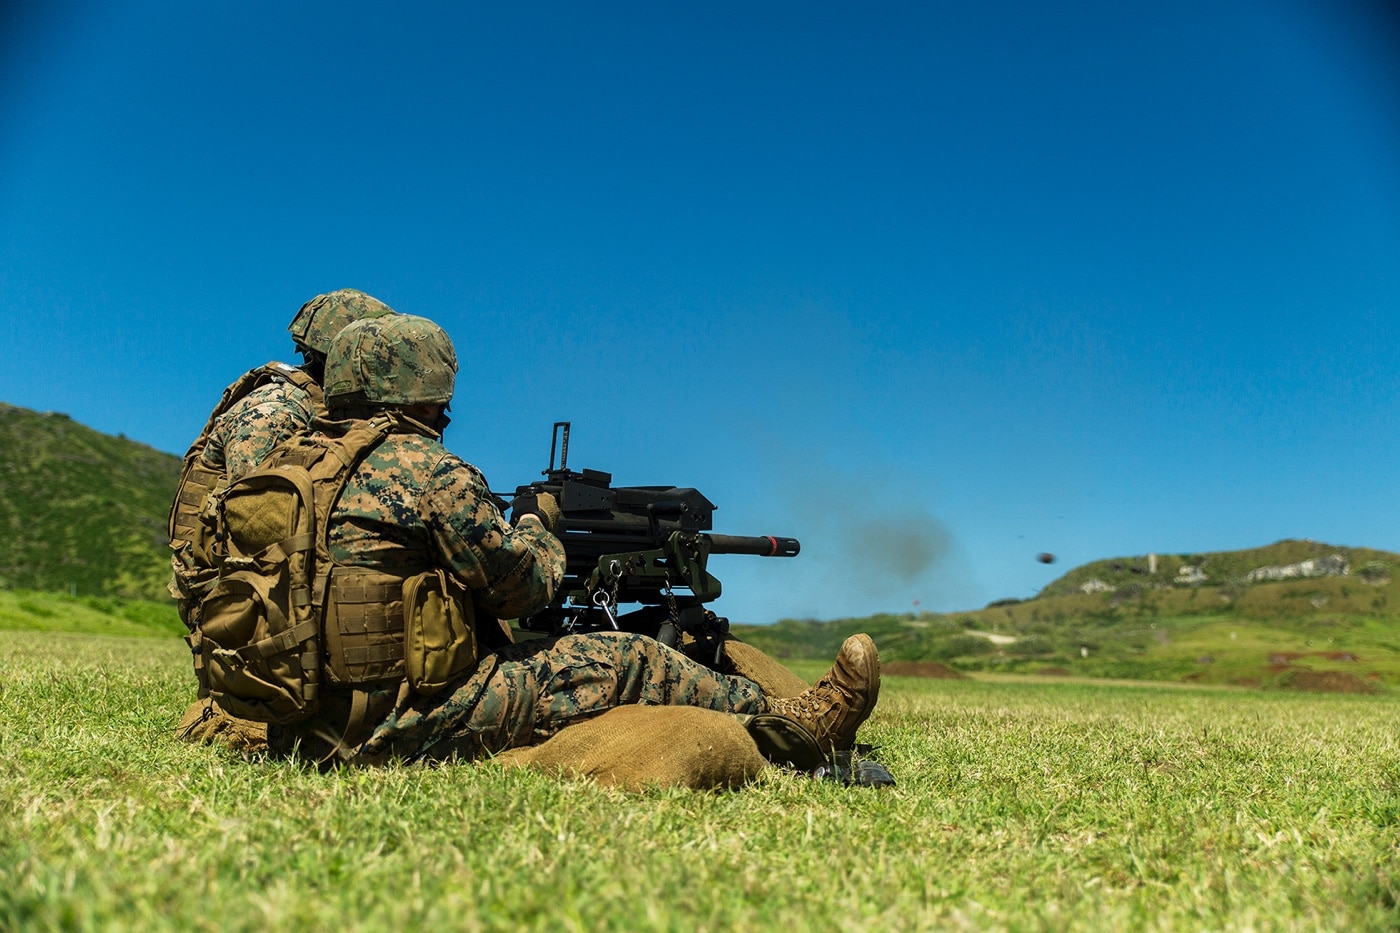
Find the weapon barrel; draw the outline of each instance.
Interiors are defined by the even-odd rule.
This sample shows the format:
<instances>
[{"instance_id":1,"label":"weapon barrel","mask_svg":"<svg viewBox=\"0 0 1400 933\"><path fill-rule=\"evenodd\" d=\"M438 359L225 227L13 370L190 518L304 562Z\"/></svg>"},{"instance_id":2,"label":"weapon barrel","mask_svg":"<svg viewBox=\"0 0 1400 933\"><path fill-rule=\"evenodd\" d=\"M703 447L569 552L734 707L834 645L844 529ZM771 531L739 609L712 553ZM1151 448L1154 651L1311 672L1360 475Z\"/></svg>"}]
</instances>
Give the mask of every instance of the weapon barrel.
<instances>
[{"instance_id":1,"label":"weapon barrel","mask_svg":"<svg viewBox=\"0 0 1400 933\"><path fill-rule=\"evenodd\" d=\"M742 536L715 534L709 534L710 550L712 554L743 554L761 556L794 557L800 552L800 543L796 538L767 536Z\"/></svg>"}]
</instances>

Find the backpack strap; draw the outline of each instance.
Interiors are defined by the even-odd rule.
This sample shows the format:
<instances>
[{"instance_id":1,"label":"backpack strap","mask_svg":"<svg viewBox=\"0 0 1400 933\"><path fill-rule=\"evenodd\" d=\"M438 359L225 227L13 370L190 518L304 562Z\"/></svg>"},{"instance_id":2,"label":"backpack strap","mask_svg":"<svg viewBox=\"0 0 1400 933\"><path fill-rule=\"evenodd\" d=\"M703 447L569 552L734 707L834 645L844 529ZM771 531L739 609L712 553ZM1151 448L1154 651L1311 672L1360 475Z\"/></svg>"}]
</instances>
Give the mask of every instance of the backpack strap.
<instances>
[{"instance_id":1,"label":"backpack strap","mask_svg":"<svg viewBox=\"0 0 1400 933\"><path fill-rule=\"evenodd\" d=\"M326 454L309 466L315 488L314 500L316 531L314 573L311 598L316 609L314 616L323 623L325 617L332 566L329 548L329 518L356 468L392 431L396 420L391 413L381 413L368 420L354 422L345 433L326 444ZM368 710L368 693L363 687L352 689L349 717L341 734L333 743L333 751L327 757L349 758L350 752L345 738L359 732L363 726Z\"/></svg>"},{"instance_id":2,"label":"backpack strap","mask_svg":"<svg viewBox=\"0 0 1400 933\"><path fill-rule=\"evenodd\" d=\"M354 422L345 433L326 444L325 453L317 462L307 466L316 485L316 571L313 586L313 604L324 609L332 563L329 546L329 519L355 469L392 431L395 419L388 413L382 413L368 420Z\"/></svg>"}]
</instances>

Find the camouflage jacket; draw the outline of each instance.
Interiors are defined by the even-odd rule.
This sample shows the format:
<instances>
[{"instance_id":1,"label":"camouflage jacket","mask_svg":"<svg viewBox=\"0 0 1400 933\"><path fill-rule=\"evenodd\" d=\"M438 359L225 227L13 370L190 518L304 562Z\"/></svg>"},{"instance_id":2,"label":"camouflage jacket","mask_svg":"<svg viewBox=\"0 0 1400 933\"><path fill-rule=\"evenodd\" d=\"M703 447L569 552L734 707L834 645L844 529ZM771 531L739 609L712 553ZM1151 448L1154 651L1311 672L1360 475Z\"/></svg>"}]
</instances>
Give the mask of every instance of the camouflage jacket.
<instances>
[{"instance_id":1,"label":"camouflage jacket","mask_svg":"<svg viewBox=\"0 0 1400 933\"><path fill-rule=\"evenodd\" d=\"M279 444L293 434L307 429L317 413L314 401L308 392L284 379L275 376L272 381L255 389L216 419L199 459L204 466L227 474L231 480L240 478L253 470Z\"/></svg>"},{"instance_id":2,"label":"camouflage jacket","mask_svg":"<svg viewBox=\"0 0 1400 933\"><path fill-rule=\"evenodd\" d=\"M425 434L393 433L369 453L351 476L330 517L327 530L330 555L335 564L366 567L407 575L431 566L445 567L474 592L478 605L501 619L516 618L537 612L550 601L563 575L565 559L562 544L532 515L513 527L501 514L481 472L446 449L436 435L424 428ZM331 433L343 431L351 422L317 422L317 428Z\"/></svg>"}]
</instances>

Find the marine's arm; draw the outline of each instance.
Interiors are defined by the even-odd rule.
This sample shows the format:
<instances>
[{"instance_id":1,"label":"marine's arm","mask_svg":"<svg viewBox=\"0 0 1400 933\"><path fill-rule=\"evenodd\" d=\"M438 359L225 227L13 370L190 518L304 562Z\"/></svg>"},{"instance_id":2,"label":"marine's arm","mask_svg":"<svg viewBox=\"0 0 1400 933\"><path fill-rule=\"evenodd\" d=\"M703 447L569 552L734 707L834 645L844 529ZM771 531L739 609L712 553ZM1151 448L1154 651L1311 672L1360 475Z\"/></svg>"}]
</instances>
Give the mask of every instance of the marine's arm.
<instances>
[{"instance_id":1,"label":"marine's arm","mask_svg":"<svg viewBox=\"0 0 1400 933\"><path fill-rule=\"evenodd\" d=\"M206 466L221 470L235 480L257 467L277 445L292 435L307 428L312 420L314 408L306 392L289 383L277 381L256 389L217 419L200 459Z\"/></svg>"},{"instance_id":2,"label":"marine's arm","mask_svg":"<svg viewBox=\"0 0 1400 933\"><path fill-rule=\"evenodd\" d=\"M565 559L562 545L535 515L525 516L513 527L499 511L479 470L448 452L435 464L424 498L425 521L442 558L459 579L473 590L482 607L501 618L518 618L538 612L548 604L563 576Z\"/></svg>"}]
</instances>

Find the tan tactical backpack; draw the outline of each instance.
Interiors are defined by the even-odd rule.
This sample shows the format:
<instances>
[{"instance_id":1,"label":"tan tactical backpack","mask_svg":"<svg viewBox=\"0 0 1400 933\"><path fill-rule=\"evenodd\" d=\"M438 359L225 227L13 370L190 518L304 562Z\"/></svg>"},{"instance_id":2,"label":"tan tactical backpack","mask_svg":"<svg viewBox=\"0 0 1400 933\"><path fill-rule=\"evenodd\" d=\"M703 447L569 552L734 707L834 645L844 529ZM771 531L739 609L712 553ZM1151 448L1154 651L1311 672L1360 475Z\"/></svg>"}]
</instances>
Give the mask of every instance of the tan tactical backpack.
<instances>
[{"instance_id":1,"label":"tan tactical backpack","mask_svg":"<svg viewBox=\"0 0 1400 933\"><path fill-rule=\"evenodd\" d=\"M192 629L198 605L217 575L212 555L210 516L201 520L201 512L208 497L226 478L225 474L202 464L201 458L218 418L258 388L277 379L286 380L309 394L317 416L324 415L324 404L321 386L304 371L288 364L274 361L251 370L227 387L202 430L185 455L176 494L168 516L168 532L173 553L171 593L177 600L181 617Z\"/></svg>"},{"instance_id":2,"label":"tan tactical backpack","mask_svg":"<svg viewBox=\"0 0 1400 933\"><path fill-rule=\"evenodd\" d=\"M257 470L212 493L205 507L213 516L216 580L200 602L196 626L188 638L201 688L226 712L242 719L293 726L316 713L322 687L361 687L404 682L419 693L433 693L477 661L477 645L470 593L450 575L434 567L406 575L334 564L329 555L328 519L355 468L394 428L398 416L386 414L354 423L344 435L298 434L275 450Z\"/></svg>"}]
</instances>

